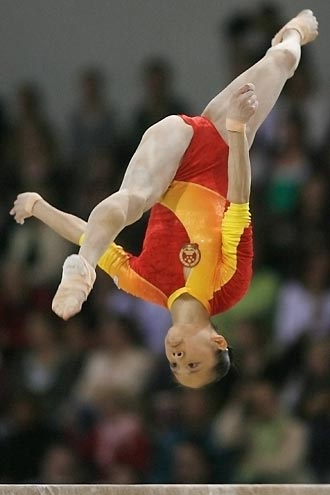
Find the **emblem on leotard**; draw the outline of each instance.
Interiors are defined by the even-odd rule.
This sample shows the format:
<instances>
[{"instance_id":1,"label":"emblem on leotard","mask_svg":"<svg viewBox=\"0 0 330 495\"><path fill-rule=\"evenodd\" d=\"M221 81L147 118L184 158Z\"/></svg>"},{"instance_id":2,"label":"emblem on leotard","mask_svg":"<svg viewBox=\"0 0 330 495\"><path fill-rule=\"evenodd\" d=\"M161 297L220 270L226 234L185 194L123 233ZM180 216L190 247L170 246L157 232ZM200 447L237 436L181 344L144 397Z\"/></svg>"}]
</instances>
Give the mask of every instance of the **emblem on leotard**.
<instances>
[{"instance_id":1,"label":"emblem on leotard","mask_svg":"<svg viewBox=\"0 0 330 495\"><path fill-rule=\"evenodd\" d=\"M181 249L179 254L179 258L182 264L186 267L187 267L191 268L195 266L199 263L201 256L201 255L198 244L196 243L189 243L184 245Z\"/></svg>"}]
</instances>

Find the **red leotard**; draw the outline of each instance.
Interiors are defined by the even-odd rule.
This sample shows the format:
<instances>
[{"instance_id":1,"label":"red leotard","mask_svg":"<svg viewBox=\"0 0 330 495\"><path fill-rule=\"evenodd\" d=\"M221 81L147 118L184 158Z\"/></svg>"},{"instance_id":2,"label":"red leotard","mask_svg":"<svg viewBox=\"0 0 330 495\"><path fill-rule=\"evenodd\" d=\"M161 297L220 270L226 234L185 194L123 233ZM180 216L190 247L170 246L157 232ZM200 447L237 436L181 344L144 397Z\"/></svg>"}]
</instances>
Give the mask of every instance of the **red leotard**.
<instances>
[{"instance_id":1,"label":"red leotard","mask_svg":"<svg viewBox=\"0 0 330 495\"><path fill-rule=\"evenodd\" d=\"M212 123L204 117L193 117L181 116L184 121L193 127L194 133L191 141L182 159L173 181L159 202L152 208L141 254L136 257L127 253L119 246L112 244L99 261L99 266L111 276L120 288L134 295L155 303L170 307L174 300L185 292L198 299L212 315L224 311L232 306L241 299L247 290L251 279L253 251L252 242L252 230L248 204L240 205L229 203L226 199L228 184L228 147Z\"/></svg>"}]
</instances>

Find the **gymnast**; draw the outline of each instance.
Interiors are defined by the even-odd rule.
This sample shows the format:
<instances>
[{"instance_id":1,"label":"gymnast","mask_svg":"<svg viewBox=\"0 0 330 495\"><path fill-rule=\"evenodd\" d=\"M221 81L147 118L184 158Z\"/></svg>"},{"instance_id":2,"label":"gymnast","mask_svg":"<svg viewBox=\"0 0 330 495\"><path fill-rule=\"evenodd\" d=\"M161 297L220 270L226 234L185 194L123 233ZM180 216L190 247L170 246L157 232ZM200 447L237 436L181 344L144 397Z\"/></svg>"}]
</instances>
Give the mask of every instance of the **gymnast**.
<instances>
[{"instance_id":1,"label":"gymnast","mask_svg":"<svg viewBox=\"0 0 330 495\"><path fill-rule=\"evenodd\" d=\"M301 46L314 40L318 33L318 23L311 10L304 10L286 24L273 38L272 45L261 60L233 81L208 104L200 116L190 117L184 115L167 117L146 131L128 166L120 189L97 205L91 213L87 222L53 207L38 194L26 192L18 196L10 213L20 225L30 216L36 217L66 239L80 245L79 253L70 255L64 262L61 282L53 300L52 308L56 314L66 320L79 312L92 289L96 276L95 269L98 265L111 276L118 287L136 296L169 308L173 322L165 339L166 355L175 378L184 386L198 388L223 377L230 369L231 353L225 338L218 334L211 321L211 316L227 310L239 301L248 289L252 274L253 244L249 201L251 181L249 150L257 130L275 104L287 79L293 75L300 61ZM151 207L151 212L141 254L134 257L113 242L124 227L136 222Z\"/></svg>"}]
</instances>

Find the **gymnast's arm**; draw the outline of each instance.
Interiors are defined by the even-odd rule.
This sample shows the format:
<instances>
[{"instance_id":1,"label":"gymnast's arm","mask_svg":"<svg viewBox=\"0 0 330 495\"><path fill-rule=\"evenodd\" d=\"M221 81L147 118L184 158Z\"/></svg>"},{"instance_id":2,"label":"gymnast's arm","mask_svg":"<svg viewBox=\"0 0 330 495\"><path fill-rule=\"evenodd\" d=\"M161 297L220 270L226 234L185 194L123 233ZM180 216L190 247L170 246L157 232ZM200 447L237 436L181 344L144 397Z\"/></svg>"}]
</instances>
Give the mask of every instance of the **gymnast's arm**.
<instances>
[{"instance_id":1,"label":"gymnast's arm","mask_svg":"<svg viewBox=\"0 0 330 495\"><path fill-rule=\"evenodd\" d=\"M228 158L228 185L227 198L228 202L222 223L222 257L218 284L219 288L224 287L233 276L238 268L238 256L245 261L244 265L248 274L252 260L252 241L251 218L249 208L249 201L251 185L251 168L249 154L249 147L246 134L246 128L249 120L257 110L258 104L253 85L248 84L243 86L232 97L228 109L226 123L228 134L229 153ZM241 277L248 279L245 275Z\"/></svg>"},{"instance_id":2,"label":"gymnast's arm","mask_svg":"<svg viewBox=\"0 0 330 495\"><path fill-rule=\"evenodd\" d=\"M33 217L38 219L62 237L71 242L78 245L82 234L85 232L87 223L78 217L60 210L56 208L43 199L39 194L32 192L26 192L18 195L14 203L10 213L18 224L23 224L26 218Z\"/></svg>"},{"instance_id":3,"label":"gymnast's arm","mask_svg":"<svg viewBox=\"0 0 330 495\"><path fill-rule=\"evenodd\" d=\"M249 146L246 133L246 127L258 108L258 101L252 84L248 84L241 87L237 93L233 95L229 103L226 119L226 126L228 134L228 144L229 148L228 163L228 186L227 199L230 203L239 204L249 203L251 184L251 167L249 153Z\"/></svg>"}]
</instances>

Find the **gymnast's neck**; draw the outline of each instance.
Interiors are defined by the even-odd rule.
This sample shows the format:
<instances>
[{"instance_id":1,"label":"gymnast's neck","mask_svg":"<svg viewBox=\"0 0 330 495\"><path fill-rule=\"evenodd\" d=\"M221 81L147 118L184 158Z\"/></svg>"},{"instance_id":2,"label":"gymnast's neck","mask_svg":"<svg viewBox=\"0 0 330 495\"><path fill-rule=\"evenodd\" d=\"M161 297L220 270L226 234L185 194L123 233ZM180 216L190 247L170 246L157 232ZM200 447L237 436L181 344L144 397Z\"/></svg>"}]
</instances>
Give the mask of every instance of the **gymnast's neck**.
<instances>
[{"instance_id":1,"label":"gymnast's neck","mask_svg":"<svg viewBox=\"0 0 330 495\"><path fill-rule=\"evenodd\" d=\"M171 307L171 312L172 320L174 325L179 324L193 324L201 328L210 323L210 318L209 314L204 306L195 298L188 294L183 294L176 299L173 303Z\"/></svg>"}]
</instances>

